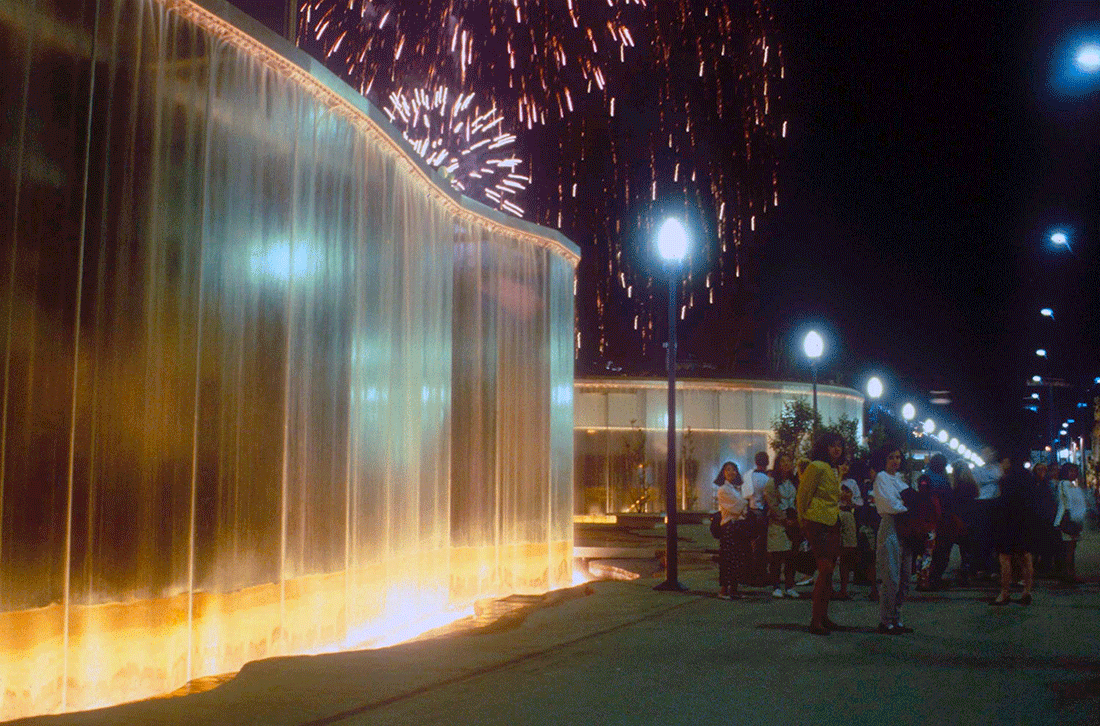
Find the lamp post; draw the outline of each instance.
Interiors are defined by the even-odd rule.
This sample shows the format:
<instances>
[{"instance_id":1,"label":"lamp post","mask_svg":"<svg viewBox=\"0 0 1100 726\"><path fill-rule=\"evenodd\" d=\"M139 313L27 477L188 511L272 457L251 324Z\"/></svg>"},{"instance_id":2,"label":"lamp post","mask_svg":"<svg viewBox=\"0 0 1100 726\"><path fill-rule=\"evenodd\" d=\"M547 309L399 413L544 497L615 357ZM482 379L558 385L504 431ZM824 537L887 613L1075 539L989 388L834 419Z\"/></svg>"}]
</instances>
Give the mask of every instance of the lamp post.
<instances>
[{"instance_id":1,"label":"lamp post","mask_svg":"<svg viewBox=\"0 0 1100 726\"><path fill-rule=\"evenodd\" d=\"M676 347L677 297L680 264L687 250L687 234L680 221L670 217L660 227L657 237L658 250L666 265L669 294L668 311L668 339L666 357L668 376L667 471L665 499L666 503L666 578L664 582L656 586L655 590L670 591L683 591L687 589L678 581L678 559L676 485L676 400L675 396L676 376Z\"/></svg>"},{"instance_id":2,"label":"lamp post","mask_svg":"<svg viewBox=\"0 0 1100 726\"><path fill-rule=\"evenodd\" d=\"M869 425L872 433L876 425L878 406L878 400L882 395L884 391L884 386L880 378L873 376L868 380L866 388L868 396L871 402L870 407Z\"/></svg>"},{"instance_id":3,"label":"lamp post","mask_svg":"<svg viewBox=\"0 0 1100 726\"><path fill-rule=\"evenodd\" d=\"M817 363L824 350L824 342L822 336L815 330L811 330L806 335L803 342L803 351L810 360L812 376L812 397L814 416L813 427L815 436L817 431L818 421L817 380Z\"/></svg>"}]
</instances>

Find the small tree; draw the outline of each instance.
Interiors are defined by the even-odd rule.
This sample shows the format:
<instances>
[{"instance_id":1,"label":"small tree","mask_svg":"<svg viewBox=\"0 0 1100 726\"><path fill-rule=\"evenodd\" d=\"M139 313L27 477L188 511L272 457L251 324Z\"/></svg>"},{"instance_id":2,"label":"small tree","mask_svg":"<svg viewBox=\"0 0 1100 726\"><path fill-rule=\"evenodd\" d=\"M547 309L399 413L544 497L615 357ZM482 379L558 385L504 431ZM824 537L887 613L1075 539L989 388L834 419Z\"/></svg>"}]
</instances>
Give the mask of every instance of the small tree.
<instances>
[{"instance_id":1,"label":"small tree","mask_svg":"<svg viewBox=\"0 0 1100 726\"><path fill-rule=\"evenodd\" d=\"M807 402L804 398L797 398L786 402L778 418L773 421L772 426L773 435L769 439L769 445L778 455L787 454L796 460L801 456L808 456L812 446L811 435L816 423L820 427L820 417Z\"/></svg>"},{"instance_id":2,"label":"small tree","mask_svg":"<svg viewBox=\"0 0 1100 726\"><path fill-rule=\"evenodd\" d=\"M833 421L820 428L820 432L833 432L839 434L844 440L849 461L867 456L868 449L859 438L858 434L859 420L848 417L845 413L838 421Z\"/></svg>"},{"instance_id":3,"label":"small tree","mask_svg":"<svg viewBox=\"0 0 1100 726\"><path fill-rule=\"evenodd\" d=\"M624 464L623 479L626 486L626 493L630 511L640 513L646 511L652 498L652 494L647 479L647 473L650 463L646 457L646 434L635 418L631 422L632 431L623 442L622 460Z\"/></svg>"},{"instance_id":4,"label":"small tree","mask_svg":"<svg viewBox=\"0 0 1100 726\"><path fill-rule=\"evenodd\" d=\"M697 499L697 493L694 485L698 475L699 465L695 455L695 434L689 426L682 438L679 460L681 471L678 484L679 490L678 494L682 510L687 511L693 507Z\"/></svg>"}]
</instances>

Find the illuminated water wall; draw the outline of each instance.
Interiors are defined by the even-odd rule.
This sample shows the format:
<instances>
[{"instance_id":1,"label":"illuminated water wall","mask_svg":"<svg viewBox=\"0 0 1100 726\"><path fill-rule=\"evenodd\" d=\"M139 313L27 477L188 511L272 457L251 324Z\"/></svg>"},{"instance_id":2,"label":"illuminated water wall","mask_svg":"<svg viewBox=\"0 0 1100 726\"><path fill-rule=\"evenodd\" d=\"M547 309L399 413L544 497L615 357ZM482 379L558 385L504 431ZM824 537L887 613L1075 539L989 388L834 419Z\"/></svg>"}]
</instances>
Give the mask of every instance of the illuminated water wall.
<instances>
[{"instance_id":1,"label":"illuminated water wall","mask_svg":"<svg viewBox=\"0 0 1100 726\"><path fill-rule=\"evenodd\" d=\"M664 512L667 451L667 382L662 380L590 379L576 381L575 416L575 503L578 514L599 514L635 511ZM680 380L677 384L677 452L679 508L683 511L712 509L712 484L725 460L736 462L743 474L752 470L757 451L768 451L773 421L778 418L786 402L800 398L810 403L813 389L809 383L754 380ZM845 417L862 423L864 398L858 391L825 384L818 386L818 407L823 423L833 423Z\"/></svg>"},{"instance_id":2,"label":"illuminated water wall","mask_svg":"<svg viewBox=\"0 0 1100 726\"><path fill-rule=\"evenodd\" d=\"M0 718L90 707L168 691L197 676L233 671L250 659L384 642L475 598L558 587L571 581L573 276L577 249L555 233L500 216L443 189L361 98L307 58L218 1L103 0L96 3L2 3L0 24L0 385Z\"/></svg>"}]
</instances>

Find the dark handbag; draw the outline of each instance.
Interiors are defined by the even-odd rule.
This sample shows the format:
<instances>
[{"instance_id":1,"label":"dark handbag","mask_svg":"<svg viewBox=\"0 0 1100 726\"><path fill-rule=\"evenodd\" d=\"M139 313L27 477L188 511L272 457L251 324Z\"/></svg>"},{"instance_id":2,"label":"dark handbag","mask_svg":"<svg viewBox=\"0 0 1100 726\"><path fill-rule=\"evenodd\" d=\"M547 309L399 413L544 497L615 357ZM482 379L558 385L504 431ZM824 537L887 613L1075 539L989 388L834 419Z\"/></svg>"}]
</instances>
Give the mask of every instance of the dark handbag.
<instances>
[{"instance_id":1,"label":"dark handbag","mask_svg":"<svg viewBox=\"0 0 1100 726\"><path fill-rule=\"evenodd\" d=\"M1083 529L1083 525L1073 520L1067 511L1063 516L1058 527L1059 531L1071 537L1075 537L1080 535Z\"/></svg>"},{"instance_id":2,"label":"dark handbag","mask_svg":"<svg viewBox=\"0 0 1100 726\"><path fill-rule=\"evenodd\" d=\"M715 539L721 539L721 524L722 516L720 511L710 514L710 532Z\"/></svg>"}]
</instances>

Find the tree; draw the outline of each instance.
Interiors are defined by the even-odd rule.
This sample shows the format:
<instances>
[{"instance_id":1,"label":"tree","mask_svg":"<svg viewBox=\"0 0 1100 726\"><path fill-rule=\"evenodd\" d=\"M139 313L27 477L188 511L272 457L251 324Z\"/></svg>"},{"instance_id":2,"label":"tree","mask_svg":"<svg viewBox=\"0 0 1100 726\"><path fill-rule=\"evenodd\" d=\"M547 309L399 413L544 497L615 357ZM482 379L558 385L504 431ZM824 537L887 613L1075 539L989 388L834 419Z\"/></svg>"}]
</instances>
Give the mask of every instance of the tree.
<instances>
[{"instance_id":1,"label":"tree","mask_svg":"<svg viewBox=\"0 0 1100 726\"><path fill-rule=\"evenodd\" d=\"M833 421L820 428L820 432L833 432L839 434L844 440L849 461L868 456L868 449L858 437L859 420L851 418L845 414L837 421Z\"/></svg>"},{"instance_id":2,"label":"tree","mask_svg":"<svg viewBox=\"0 0 1100 726\"><path fill-rule=\"evenodd\" d=\"M820 417L806 401L804 397L786 401L780 416L772 422L773 435L769 438L769 444L777 455L788 454L796 461L800 456L808 456L812 447L811 434L816 424L820 427Z\"/></svg>"}]
</instances>

